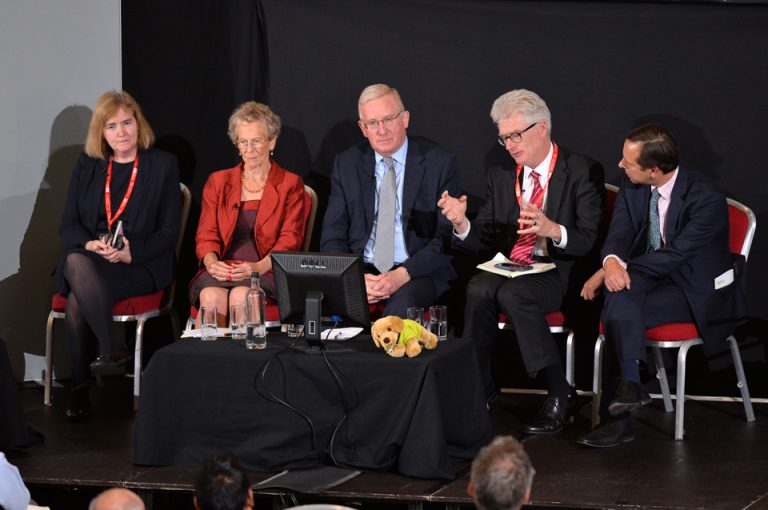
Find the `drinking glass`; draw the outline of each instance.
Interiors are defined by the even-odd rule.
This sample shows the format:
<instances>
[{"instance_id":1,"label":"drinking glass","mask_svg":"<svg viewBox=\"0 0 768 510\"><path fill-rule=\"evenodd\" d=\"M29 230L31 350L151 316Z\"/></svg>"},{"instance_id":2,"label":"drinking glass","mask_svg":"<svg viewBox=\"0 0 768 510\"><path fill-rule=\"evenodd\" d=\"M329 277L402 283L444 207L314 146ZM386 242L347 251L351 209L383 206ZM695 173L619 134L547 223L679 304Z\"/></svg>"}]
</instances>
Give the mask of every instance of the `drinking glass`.
<instances>
[{"instance_id":1,"label":"drinking glass","mask_svg":"<svg viewBox=\"0 0 768 510\"><path fill-rule=\"evenodd\" d=\"M424 309L421 307L408 307L407 310L407 317L405 318L412 320L416 322L423 327L425 325L424 320Z\"/></svg>"},{"instance_id":2,"label":"drinking glass","mask_svg":"<svg viewBox=\"0 0 768 510\"><path fill-rule=\"evenodd\" d=\"M446 340L448 327L447 318L447 306L437 305L430 307L429 314L430 312L430 319L429 323L430 327L430 331L436 335L438 340L441 341Z\"/></svg>"},{"instance_id":3,"label":"drinking glass","mask_svg":"<svg viewBox=\"0 0 768 510\"><path fill-rule=\"evenodd\" d=\"M230 325L232 332L231 338L233 339L240 340L245 339L246 335L245 314L245 304L230 305Z\"/></svg>"},{"instance_id":4,"label":"drinking glass","mask_svg":"<svg viewBox=\"0 0 768 510\"><path fill-rule=\"evenodd\" d=\"M199 311L201 322L201 339L205 341L217 340L217 310L215 306L209 306L207 307L201 307Z\"/></svg>"}]
</instances>

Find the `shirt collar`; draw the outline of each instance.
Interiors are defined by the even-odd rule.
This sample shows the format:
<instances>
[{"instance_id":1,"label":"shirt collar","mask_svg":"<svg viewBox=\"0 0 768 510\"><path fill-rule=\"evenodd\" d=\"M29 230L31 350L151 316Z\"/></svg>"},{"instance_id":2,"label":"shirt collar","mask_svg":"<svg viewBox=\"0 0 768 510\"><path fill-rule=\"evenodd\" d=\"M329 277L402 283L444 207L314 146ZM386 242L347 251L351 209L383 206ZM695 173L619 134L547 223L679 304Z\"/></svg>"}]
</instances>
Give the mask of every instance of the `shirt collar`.
<instances>
[{"instance_id":1,"label":"shirt collar","mask_svg":"<svg viewBox=\"0 0 768 510\"><path fill-rule=\"evenodd\" d=\"M405 162L407 153L408 145L408 137L406 137L403 143L400 148L391 155L394 161L404 167ZM380 164L384 157L384 156L375 151L375 161L377 166ZM397 170L397 164L396 167Z\"/></svg>"},{"instance_id":2,"label":"shirt collar","mask_svg":"<svg viewBox=\"0 0 768 510\"><path fill-rule=\"evenodd\" d=\"M665 183L661 186L651 186L651 190L658 189L660 196L669 201L678 173L679 166L672 172L671 178Z\"/></svg>"},{"instance_id":3,"label":"shirt collar","mask_svg":"<svg viewBox=\"0 0 768 510\"><path fill-rule=\"evenodd\" d=\"M534 171L539 174L540 182L544 182L549 172L550 164L553 156L553 152L554 146L550 141L550 147L546 157L541 163L534 168L524 167L526 171L526 175L530 176L530 172Z\"/></svg>"}]
</instances>

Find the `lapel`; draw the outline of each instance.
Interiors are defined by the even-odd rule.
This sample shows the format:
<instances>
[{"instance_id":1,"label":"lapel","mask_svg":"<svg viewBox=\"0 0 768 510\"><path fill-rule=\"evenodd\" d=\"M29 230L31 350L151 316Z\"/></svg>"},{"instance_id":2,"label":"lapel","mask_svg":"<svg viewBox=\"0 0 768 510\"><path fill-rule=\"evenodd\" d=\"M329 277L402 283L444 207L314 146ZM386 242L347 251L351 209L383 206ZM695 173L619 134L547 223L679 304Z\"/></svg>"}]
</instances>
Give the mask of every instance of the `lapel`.
<instances>
[{"instance_id":1,"label":"lapel","mask_svg":"<svg viewBox=\"0 0 768 510\"><path fill-rule=\"evenodd\" d=\"M134 231L139 227L138 222L138 217L146 210L145 198L148 191L152 186L150 182L152 175L151 173L152 161L149 150L140 150L138 155L139 161L139 166L136 179L136 182L129 202L133 202L129 215L126 219L129 225Z\"/></svg>"},{"instance_id":2,"label":"lapel","mask_svg":"<svg viewBox=\"0 0 768 510\"><path fill-rule=\"evenodd\" d=\"M104 191L106 183L107 166L109 159L98 159L95 168L94 177L92 181L93 188L87 188L87 197L99 197L96 202L96 207L92 207L93 199L83 200L83 204L87 203L90 210L89 225L93 225L94 235L98 227L99 217L99 212L105 210L104 195Z\"/></svg>"},{"instance_id":3,"label":"lapel","mask_svg":"<svg viewBox=\"0 0 768 510\"><path fill-rule=\"evenodd\" d=\"M421 188L421 184L426 174L426 168L424 165L424 157L416 141L409 137L408 142L408 149L406 157L403 187L403 201L401 210L403 230L405 230L405 226L409 224L410 215L412 210L418 193Z\"/></svg>"},{"instance_id":4,"label":"lapel","mask_svg":"<svg viewBox=\"0 0 768 510\"><path fill-rule=\"evenodd\" d=\"M274 160L271 163L271 167L261 200L255 223L255 232L260 232L267 219L273 215L277 209L279 198L277 187L282 180L283 176L280 169Z\"/></svg>"},{"instance_id":5,"label":"lapel","mask_svg":"<svg viewBox=\"0 0 768 510\"><path fill-rule=\"evenodd\" d=\"M365 216L365 232L371 232L373 226L375 203L376 199L375 156L373 149L367 144L367 149L362 151L357 163L357 175L359 179L360 192L361 198L364 204Z\"/></svg>"},{"instance_id":6,"label":"lapel","mask_svg":"<svg viewBox=\"0 0 768 510\"><path fill-rule=\"evenodd\" d=\"M687 175L682 168L678 168L678 172L674 186L671 195L665 223L664 234L665 244L670 244L674 239L678 230L677 225L684 202L685 195L688 187Z\"/></svg>"},{"instance_id":7,"label":"lapel","mask_svg":"<svg viewBox=\"0 0 768 510\"><path fill-rule=\"evenodd\" d=\"M227 231L220 232L222 239L230 239L235 227L240 207L241 199L241 179L243 162L227 172L222 192L224 201L224 207L220 209L219 214L224 214L224 219L220 224L226 227Z\"/></svg>"},{"instance_id":8,"label":"lapel","mask_svg":"<svg viewBox=\"0 0 768 510\"><path fill-rule=\"evenodd\" d=\"M552 176L547 186L547 191L545 207L546 217L554 221L557 221L560 206L567 175L566 155L562 148L559 148L559 153Z\"/></svg>"}]
</instances>

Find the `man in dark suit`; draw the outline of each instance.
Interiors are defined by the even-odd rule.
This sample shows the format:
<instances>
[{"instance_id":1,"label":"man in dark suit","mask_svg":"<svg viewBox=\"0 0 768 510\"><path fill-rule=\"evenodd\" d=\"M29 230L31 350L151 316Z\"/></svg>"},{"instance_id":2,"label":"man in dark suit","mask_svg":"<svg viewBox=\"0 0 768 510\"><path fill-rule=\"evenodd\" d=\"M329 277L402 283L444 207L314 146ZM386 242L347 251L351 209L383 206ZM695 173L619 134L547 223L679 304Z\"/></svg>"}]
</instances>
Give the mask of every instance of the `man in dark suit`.
<instances>
[{"instance_id":1,"label":"man in dark suit","mask_svg":"<svg viewBox=\"0 0 768 510\"><path fill-rule=\"evenodd\" d=\"M645 329L669 322L695 322L705 342L721 342L731 333L744 313L739 284L734 285L734 268L729 248L727 200L711 181L702 175L679 167L679 151L674 136L661 124L648 124L632 130L624 142L622 158L619 164L626 174L617 197L608 236L602 250L603 267L583 286L582 297L592 300L603 284L607 292L602 321L607 345L615 354L608 362L618 366L619 382L613 395L606 395L608 419L601 426L579 439L579 443L595 447L609 447L634 440L634 433L630 413L651 401L650 397L640 383L639 360L645 359Z\"/></svg>"},{"instance_id":2,"label":"man in dark suit","mask_svg":"<svg viewBox=\"0 0 768 510\"><path fill-rule=\"evenodd\" d=\"M554 261L555 270L511 278L483 272L474 276L468 284L464 336L474 339L489 401L498 390L492 380L490 365L500 311L513 324L527 372L532 376L541 375L548 387L548 396L539 413L525 429L527 433L539 434L556 433L563 429L566 416L575 406L575 397L565 376L557 347L548 327L546 315L561 308L572 276L579 265L587 262L598 238L598 231L605 207L604 172L599 163L553 144L550 137L551 119L546 103L536 94L527 90L513 90L497 98L491 110L491 116L498 129L499 140L518 165L516 171L497 168L489 170L486 201L471 224L466 215L466 196L455 198L445 193L438 204L452 223L457 247L490 258L497 252L525 265L544 258Z\"/></svg>"},{"instance_id":3,"label":"man in dark suit","mask_svg":"<svg viewBox=\"0 0 768 510\"><path fill-rule=\"evenodd\" d=\"M456 172L455 156L429 141L405 135L410 119L396 90L382 83L366 87L362 92L358 104L360 129L367 140L337 155L331 177L331 193L324 219L320 250L362 254L366 269L366 286L369 303L385 302L383 314L405 317L407 308L412 306L429 307L448 287L448 282L455 277L449 254L451 225L440 213L436 203L443 190L456 194L459 188Z\"/></svg>"}]
</instances>

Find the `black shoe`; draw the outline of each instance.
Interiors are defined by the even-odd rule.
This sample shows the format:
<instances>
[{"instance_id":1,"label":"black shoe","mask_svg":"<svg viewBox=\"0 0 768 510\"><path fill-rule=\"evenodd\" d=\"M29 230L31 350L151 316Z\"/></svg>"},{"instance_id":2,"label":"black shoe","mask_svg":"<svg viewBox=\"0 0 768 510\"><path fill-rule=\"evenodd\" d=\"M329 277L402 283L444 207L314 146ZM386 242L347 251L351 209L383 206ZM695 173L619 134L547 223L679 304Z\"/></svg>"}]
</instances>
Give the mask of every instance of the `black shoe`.
<instances>
[{"instance_id":1,"label":"black shoe","mask_svg":"<svg viewBox=\"0 0 768 510\"><path fill-rule=\"evenodd\" d=\"M641 407L650 403L652 399L649 394L642 385L636 382L625 379L619 379L619 382L615 398L608 404L608 412L615 417L626 415L635 411Z\"/></svg>"},{"instance_id":2,"label":"black shoe","mask_svg":"<svg viewBox=\"0 0 768 510\"><path fill-rule=\"evenodd\" d=\"M107 376L124 375L126 372L126 368L127 362L130 358L131 354L128 350L121 346L118 350L111 354L106 356L101 356L91 363L90 366L91 373L95 376Z\"/></svg>"},{"instance_id":3,"label":"black shoe","mask_svg":"<svg viewBox=\"0 0 768 510\"><path fill-rule=\"evenodd\" d=\"M89 417L91 408L88 392L88 384L81 384L72 390L66 412L66 418L70 421L83 421Z\"/></svg>"},{"instance_id":4,"label":"black shoe","mask_svg":"<svg viewBox=\"0 0 768 510\"><path fill-rule=\"evenodd\" d=\"M492 389L486 391L486 406L489 410L491 404L500 397L501 394L500 387L494 385Z\"/></svg>"},{"instance_id":5,"label":"black shoe","mask_svg":"<svg viewBox=\"0 0 768 510\"><path fill-rule=\"evenodd\" d=\"M576 408L576 394L573 389L566 399L555 397L548 397L544 403L536 417L527 425L523 428L523 432L530 434L552 434L557 433L563 430L566 418L572 414Z\"/></svg>"},{"instance_id":6,"label":"black shoe","mask_svg":"<svg viewBox=\"0 0 768 510\"><path fill-rule=\"evenodd\" d=\"M634 428L631 419L623 419L611 421L598 427L587 434L577 439L577 443L590 447L603 448L612 447L635 440Z\"/></svg>"}]
</instances>

